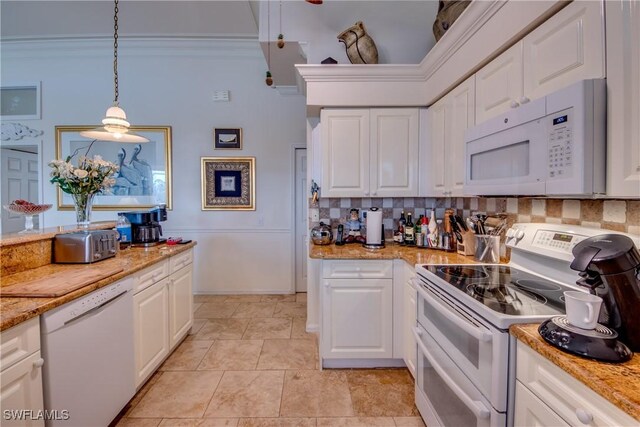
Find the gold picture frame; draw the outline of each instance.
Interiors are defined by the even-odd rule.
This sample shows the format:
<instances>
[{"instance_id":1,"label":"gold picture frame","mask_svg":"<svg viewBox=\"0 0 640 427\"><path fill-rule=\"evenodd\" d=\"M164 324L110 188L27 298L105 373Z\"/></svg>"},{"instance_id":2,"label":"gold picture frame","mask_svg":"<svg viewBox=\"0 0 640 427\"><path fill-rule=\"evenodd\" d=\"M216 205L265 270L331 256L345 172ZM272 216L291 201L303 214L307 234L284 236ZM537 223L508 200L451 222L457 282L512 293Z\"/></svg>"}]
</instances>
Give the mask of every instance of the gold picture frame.
<instances>
[{"instance_id":1,"label":"gold picture frame","mask_svg":"<svg viewBox=\"0 0 640 427\"><path fill-rule=\"evenodd\" d=\"M255 157L201 157L201 164L202 210L255 210Z\"/></svg>"},{"instance_id":2,"label":"gold picture frame","mask_svg":"<svg viewBox=\"0 0 640 427\"><path fill-rule=\"evenodd\" d=\"M170 126L132 126L131 130L147 138L149 142L140 145L136 144L101 141L94 141L87 156L101 155L103 159L126 166L116 176L116 185L106 194L99 194L94 198L93 210L119 211L151 208L160 204L165 204L168 210L172 210L172 130ZM90 139L80 136L80 132L98 127L97 125L65 126L55 126L56 159L63 160L78 149L78 155L84 155L86 150L92 142ZM57 188L57 206L59 211L74 210L74 203L70 195ZM139 178L127 180L123 172L135 168L134 158L149 166L151 172L141 173L138 167L135 171L141 174ZM71 160L77 164L77 157Z\"/></svg>"}]
</instances>

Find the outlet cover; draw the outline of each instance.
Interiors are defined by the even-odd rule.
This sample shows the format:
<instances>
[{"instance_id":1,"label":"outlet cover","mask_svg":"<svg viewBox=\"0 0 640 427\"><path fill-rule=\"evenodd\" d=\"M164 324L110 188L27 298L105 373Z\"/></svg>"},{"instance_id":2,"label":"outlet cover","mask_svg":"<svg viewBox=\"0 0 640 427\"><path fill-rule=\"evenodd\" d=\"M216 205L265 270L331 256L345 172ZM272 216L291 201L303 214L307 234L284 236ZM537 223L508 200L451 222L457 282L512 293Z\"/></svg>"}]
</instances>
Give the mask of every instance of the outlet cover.
<instances>
[{"instance_id":1,"label":"outlet cover","mask_svg":"<svg viewBox=\"0 0 640 427\"><path fill-rule=\"evenodd\" d=\"M213 101L218 102L229 102L230 98L230 94L229 90L217 90L213 92Z\"/></svg>"}]
</instances>

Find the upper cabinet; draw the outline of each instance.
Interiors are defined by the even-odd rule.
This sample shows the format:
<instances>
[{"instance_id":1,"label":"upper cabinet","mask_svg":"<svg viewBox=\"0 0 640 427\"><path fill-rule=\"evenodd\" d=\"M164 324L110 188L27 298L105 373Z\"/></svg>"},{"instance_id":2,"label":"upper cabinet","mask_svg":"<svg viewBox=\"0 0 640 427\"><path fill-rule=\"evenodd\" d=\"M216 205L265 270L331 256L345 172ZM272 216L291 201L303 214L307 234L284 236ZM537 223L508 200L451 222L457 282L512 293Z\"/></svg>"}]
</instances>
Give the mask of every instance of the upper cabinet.
<instances>
[{"instance_id":1,"label":"upper cabinet","mask_svg":"<svg viewBox=\"0 0 640 427\"><path fill-rule=\"evenodd\" d=\"M465 152L464 133L466 129L475 124L474 112L475 94L474 76L472 76L449 93L432 106L428 111L427 127L428 133L427 143L430 148L430 172L425 196L446 197L462 196L465 177Z\"/></svg>"},{"instance_id":2,"label":"upper cabinet","mask_svg":"<svg viewBox=\"0 0 640 427\"><path fill-rule=\"evenodd\" d=\"M607 195L615 197L640 197L640 95L640 42L640 3L621 0L606 1L607 51L607 157Z\"/></svg>"},{"instance_id":3,"label":"upper cabinet","mask_svg":"<svg viewBox=\"0 0 640 427\"><path fill-rule=\"evenodd\" d=\"M531 100L539 98L580 80L605 77L604 30L602 3L593 1L571 3L476 73L476 123L480 123Z\"/></svg>"},{"instance_id":4,"label":"upper cabinet","mask_svg":"<svg viewBox=\"0 0 640 427\"><path fill-rule=\"evenodd\" d=\"M388 109L324 109L321 113L322 181L321 193L325 197L412 197L418 195L419 137L419 108L390 108Z\"/></svg>"}]
</instances>

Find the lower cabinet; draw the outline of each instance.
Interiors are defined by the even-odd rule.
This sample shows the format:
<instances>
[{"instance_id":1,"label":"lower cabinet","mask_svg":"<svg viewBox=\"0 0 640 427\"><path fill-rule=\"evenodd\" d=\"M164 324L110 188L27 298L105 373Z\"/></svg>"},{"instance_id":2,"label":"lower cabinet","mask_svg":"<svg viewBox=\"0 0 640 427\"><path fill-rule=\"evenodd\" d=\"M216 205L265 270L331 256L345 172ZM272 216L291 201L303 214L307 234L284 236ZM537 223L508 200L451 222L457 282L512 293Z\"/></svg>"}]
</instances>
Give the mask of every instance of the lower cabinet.
<instances>
[{"instance_id":1,"label":"lower cabinet","mask_svg":"<svg viewBox=\"0 0 640 427\"><path fill-rule=\"evenodd\" d=\"M409 277L404 285L404 315L403 330L404 342L403 340L404 350L403 355L406 366L414 378L416 377L417 355L417 345L413 331L416 325L417 317L417 292L413 280L415 273Z\"/></svg>"},{"instance_id":2,"label":"lower cabinet","mask_svg":"<svg viewBox=\"0 0 640 427\"><path fill-rule=\"evenodd\" d=\"M142 384L155 370L169 353L169 300L168 296L169 292L167 286L169 279L165 278L140 292L134 295L134 322L136 381L136 387Z\"/></svg>"},{"instance_id":3,"label":"lower cabinet","mask_svg":"<svg viewBox=\"0 0 640 427\"><path fill-rule=\"evenodd\" d=\"M177 255L147 268L136 274L137 283L134 289L134 323L136 388L140 387L159 366L170 353L187 334L193 323L193 302L192 289L193 275L192 250Z\"/></svg>"},{"instance_id":4,"label":"lower cabinet","mask_svg":"<svg viewBox=\"0 0 640 427\"><path fill-rule=\"evenodd\" d=\"M43 395L42 367L45 363L41 356L40 348L39 317L36 317L2 332L0 347L0 364L2 368L0 375L0 402L2 426L20 426L27 427L44 426L44 419L36 419L39 412L44 408Z\"/></svg>"},{"instance_id":5,"label":"lower cabinet","mask_svg":"<svg viewBox=\"0 0 640 427\"><path fill-rule=\"evenodd\" d=\"M321 355L322 359L360 359L393 358L393 286L391 261L325 261L323 267L322 292L322 312Z\"/></svg>"},{"instance_id":6,"label":"lower cabinet","mask_svg":"<svg viewBox=\"0 0 640 427\"><path fill-rule=\"evenodd\" d=\"M518 341L517 346L516 367L516 380L515 411L514 422L515 426L562 426L569 425L576 426L585 425L597 427L612 426L638 426L637 421L598 394L526 345Z\"/></svg>"}]
</instances>

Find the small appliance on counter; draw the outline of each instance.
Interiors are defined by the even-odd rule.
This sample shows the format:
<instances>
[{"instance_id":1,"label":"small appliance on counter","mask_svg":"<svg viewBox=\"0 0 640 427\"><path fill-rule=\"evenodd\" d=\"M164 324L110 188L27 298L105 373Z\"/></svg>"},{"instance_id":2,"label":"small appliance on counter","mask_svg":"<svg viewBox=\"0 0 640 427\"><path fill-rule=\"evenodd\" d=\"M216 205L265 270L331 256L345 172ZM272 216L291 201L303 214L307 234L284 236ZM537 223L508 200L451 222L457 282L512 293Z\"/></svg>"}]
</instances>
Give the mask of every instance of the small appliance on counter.
<instances>
[{"instance_id":1,"label":"small appliance on counter","mask_svg":"<svg viewBox=\"0 0 640 427\"><path fill-rule=\"evenodd\" d=\"M328 245L332 242L333 238L333 233L331 227L322 222L317 226L312 228L311 232L311 236L312 242L316 245Z\"/></svg>"},{"instance_id":2,"label":"small appliance on counter","mask_svg":"<svg viewBox=\"0 0 640 427\"><path fill-rule=\"evenodd\" d=\"M160 222L166 221L167 217L166 207L162 205L158 207L147 211L138 211L122 212L118 215L123 215L128 219L131 224L132 240L132 246L137 246L148 247L164 243L167 239L162 239L162 228Z\"/></svg>"},{"instance_id":3,"label":"small appliance on counter","mask_svg":"<svg viewBox=\"0 0 640 427\"><path fill-rule=\"evenodd\" d=\"M55 235L53 241L53 263L91 263L99 261L115 256L117 252L118 242L118 232L111 230L90 230L86 231Z\"/></svg>"},{"instance_id":4,"label":"small appliance on counter","mask_svg":"<svg viewBox=\"0 0 640 427\"><path fill-rule=\"evenodd\" d=\"M640 352L640 325L637 320L637 311L640 307L640 254L631 238L619 234L602 234L585 239L573 247L572 253L575 258L570 266L572 270L579 271L580 278L576 284L588 288L591 293L602 298L603 304L598 320L599 322L594 329L584 329L574 326L563 317L554 318L542 324L539 329L541 336L549 343L567 352L598 360L616 363L628 361L632 356L632 351Z\"/></svg>"},{"instance_id":5,"label":"small appliance on counter","mask_svg":"<svg viewBox=\"0 0 640 427\"><path fill-rule=\"evenodd\" d=\"M382 220L382 211L375 207L370 208L366 214L365 222L366 234L366 242L362 245L368 249L377 249L385 247L384 236L384 226Z\"/></svg>"}]
</instances>

